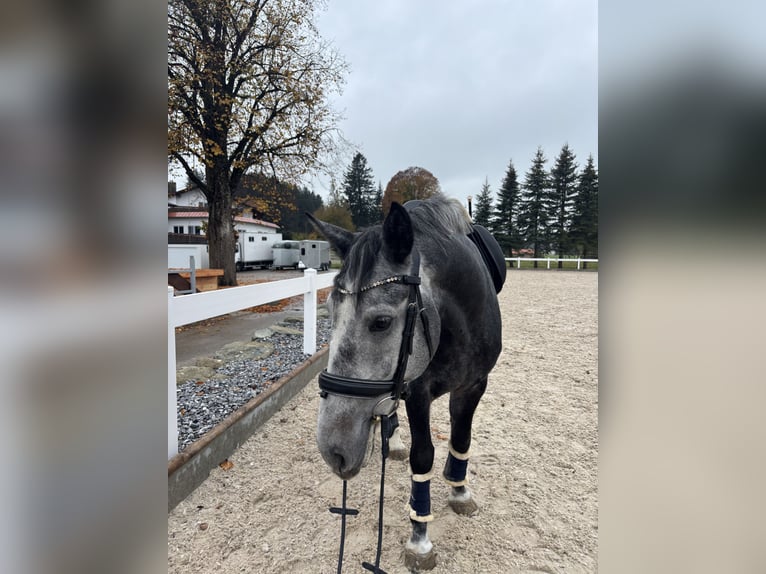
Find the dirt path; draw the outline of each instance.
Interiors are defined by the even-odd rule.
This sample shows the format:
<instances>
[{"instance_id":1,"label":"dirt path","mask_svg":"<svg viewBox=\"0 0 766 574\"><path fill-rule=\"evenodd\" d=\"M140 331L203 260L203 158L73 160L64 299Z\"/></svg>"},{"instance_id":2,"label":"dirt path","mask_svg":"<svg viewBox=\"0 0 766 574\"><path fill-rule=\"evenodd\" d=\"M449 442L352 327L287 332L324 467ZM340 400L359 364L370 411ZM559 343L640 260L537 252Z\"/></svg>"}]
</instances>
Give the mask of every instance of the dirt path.
<instances>
[{"instance_id":1,"label":"dirt path","mask_svg":"<svg viewBox=\"0 0 766 574\"><path fill-rule=\"evenodd\" d=\"M511 271L500 298L504 325L504 351L490 377L489 388L476 414L469 472L471 485L481 510L471 519L455 515L446 504L448 487L439 477L432 481L432 510L436 518L428 528L439 559L433 574L524 572L573 573L597 571L598 347L597 272ZM315 381L246 442L230 460L234 465L230 470L215 469L207 481L168 515L168 573L336 573L340 520L326 509L340 503L341 483L322 462L315 445L315 424L319 399ZM348 520L344 572L363 572L360 562L375 560L379 463L376 459L349 483L349 506L360 509L360 515ZM381 565L391 574L405 573L401 553L410 528L405 509L410 489L407 462L387 462L384 544ZM446 396L434 402L432 424L436 455L435 467L440 470L446 458L449 421ZM403 436L408 443L406 417L402 408Z\"/></svg>"}]
</instances>

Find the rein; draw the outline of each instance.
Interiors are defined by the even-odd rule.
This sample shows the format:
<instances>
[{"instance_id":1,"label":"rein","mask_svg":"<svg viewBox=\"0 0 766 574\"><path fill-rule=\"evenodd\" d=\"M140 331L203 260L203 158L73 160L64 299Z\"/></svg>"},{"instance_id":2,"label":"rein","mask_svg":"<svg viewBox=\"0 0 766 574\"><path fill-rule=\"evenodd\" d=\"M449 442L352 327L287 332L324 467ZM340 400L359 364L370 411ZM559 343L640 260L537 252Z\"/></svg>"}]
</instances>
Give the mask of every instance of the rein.
<instances>
[{"instance_id":1,"label":"rein","mask_svg":"<svg viewBox=\"0 0 766 574\"><path fill-rule=\"evenodd\" d=\"M375 563L363 562L362 567L376 574L387 574L379 566L382 547L385 465L389 452L389 440L398 426L397 409L400 399L406 400L409 394L409 385L417 379L405 383L404 379L409 357L413 351L413 343L417 320L419 316L422 323L430 358L434 353L428 321L422 301L420 290L421 279L419 275L420 257L417 251L413 249L411 275L398 275L371 283L354 292L338 287L339 292L349 295L361 293L390 283L398 283L410 286L405 322L396 370L392 379L385 381L353 378L330 374L325 368L319 375L320 397L325 398L330 394L354 398L380 398L373 411L373 415L381 423L381 474L379 500L378 537ZM342 506L329 508L331 513L341 515L341 537L337 573L341 574L345 539L346 516L358 515L358 510L346 508L347 481L343 480Z\"/></svg>"},{"instance_id":2,"label":"rein","mask_svg":"<svg viewBox=\"0 0 766 574\"><path fill-rule=\"evenodd\" d=\"M362 562L362 567L376 574L387 574L385 570L380 568L380 559L382 550L383 516L385 473L385 465L389 452L389 439L398 425L398 418L395 411L392 415L378 417L381 423L382 455L380 488L379 495L378 536L375 563ZM343 480L342 506L329 508L330 513L341 515L341 536L338 563L337 574L341 574L345 540L346 516L354 516L359 513L358 509L347 509L347 480Z\"/></svg>"}]
</instances>

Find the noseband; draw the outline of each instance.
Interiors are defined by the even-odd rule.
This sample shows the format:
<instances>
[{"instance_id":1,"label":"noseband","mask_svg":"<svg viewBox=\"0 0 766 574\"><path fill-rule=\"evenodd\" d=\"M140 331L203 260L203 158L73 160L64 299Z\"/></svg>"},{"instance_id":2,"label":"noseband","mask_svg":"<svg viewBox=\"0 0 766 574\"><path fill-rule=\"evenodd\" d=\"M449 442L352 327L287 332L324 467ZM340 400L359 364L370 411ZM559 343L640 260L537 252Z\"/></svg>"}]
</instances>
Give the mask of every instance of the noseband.
<instances>
[{"instance_id":1,"label":"noseband","mask_svg":"<svg viewBox=\"0 0 766 574\"><path fill-rule=\"evenodd\" d=\"M430 358L434 357L428 319L422 301L420 290L421 279L419 275L420 257L417 250L413 250L411 274L392 276L369 284L356 291L350 291L338 286L338 292L347 295L355 295L388 284L397 283L409 286L407 310L396 370L391 380L360 379L327 373L326 369L319 374L320 395L324 398L329 394L354 398L380 398L374 414L380 416L387 416L395 413L400 399L406 400L409 393L409 386L412 381L404 381L409 357L413 351L413 343L417 318L420 317L424 332Z\"/></svg>"}]
</instances>

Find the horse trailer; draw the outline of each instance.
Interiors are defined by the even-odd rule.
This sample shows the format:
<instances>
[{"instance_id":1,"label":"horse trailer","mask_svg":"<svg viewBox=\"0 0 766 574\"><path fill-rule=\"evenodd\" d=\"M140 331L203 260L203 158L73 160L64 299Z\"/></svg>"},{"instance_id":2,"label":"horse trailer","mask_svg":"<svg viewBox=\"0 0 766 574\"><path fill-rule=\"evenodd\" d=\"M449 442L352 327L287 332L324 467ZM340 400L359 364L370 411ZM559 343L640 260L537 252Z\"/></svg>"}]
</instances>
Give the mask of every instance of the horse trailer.
<instances>
[{"instance_id":1,"label":"horse trailer","mask_svg":"<svg viewBox=\"0 0 766 574\"><path fill-rule=\"evenodd\" d=\"M324 271L330 268L330 251L329 242L325 241L311 240L300 241L300 261L308 268L312 268Z\"/></svg>"},{"instance_id":2,"label":"horse trailer","mask_svg":"<svg viewBox=\"0 0 766 574\"><path fill-rule=\"evenodd\" d=\"M308 240L301 241L291 240L277 242L273 246L273 261L272 268L277 269L292 268L296 269L301 268L312 268L320 270L325 270L330 268L330 253L328 241Z\"/></svg>"},{"instance_id":3,"label":"horse trailer","mask_svg":"<svg viewBox=\"0 0 766 574\"><path fill-rule=\"evenodd\" d=\"M275 269L292 268L296 269L299 267L300 255L300 242L287 240L274 243L272 249L272 267Z\"/></svg>"},{"instance_id":4,"label":"horse trailer","mask_svg":"<svg viewBox=\"0 0 766 574\"><path fill-rule=\"evenodd\" d=\"M235 261L237 270L241 271L248 268L266 268L271 266L273 262L273 253L272 246L277 242L282 240L282 233L271 233L239 231L237 242L235 246Z\"/></svg>"}]
</instances>

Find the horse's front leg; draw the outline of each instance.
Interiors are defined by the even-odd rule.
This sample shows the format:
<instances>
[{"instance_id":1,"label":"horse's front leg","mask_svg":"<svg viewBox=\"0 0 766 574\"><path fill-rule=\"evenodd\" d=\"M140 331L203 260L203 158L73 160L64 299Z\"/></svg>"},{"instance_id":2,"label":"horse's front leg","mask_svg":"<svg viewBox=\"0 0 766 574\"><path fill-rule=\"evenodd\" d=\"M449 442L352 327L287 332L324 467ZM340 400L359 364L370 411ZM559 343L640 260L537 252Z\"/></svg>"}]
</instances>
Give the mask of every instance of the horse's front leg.
<instances>
[{"instance_id":1,"label":"horse's front leg","mask_svg":"<svg viewBox=\"0 0 766 574\"><path fill-rule=\"evenodd\" d=\"M405 566L413 571L432 569L436 564L436 554L427 533L427 525L433 518L431 511L430 488L434 456L434 449L430 434L430 400L426 397L419 398L412 395L406 403L412 441L410 452L411 481L410 510L410 519L412 526L412 534L405 546Z\"/></svg>"}]
</instances>

